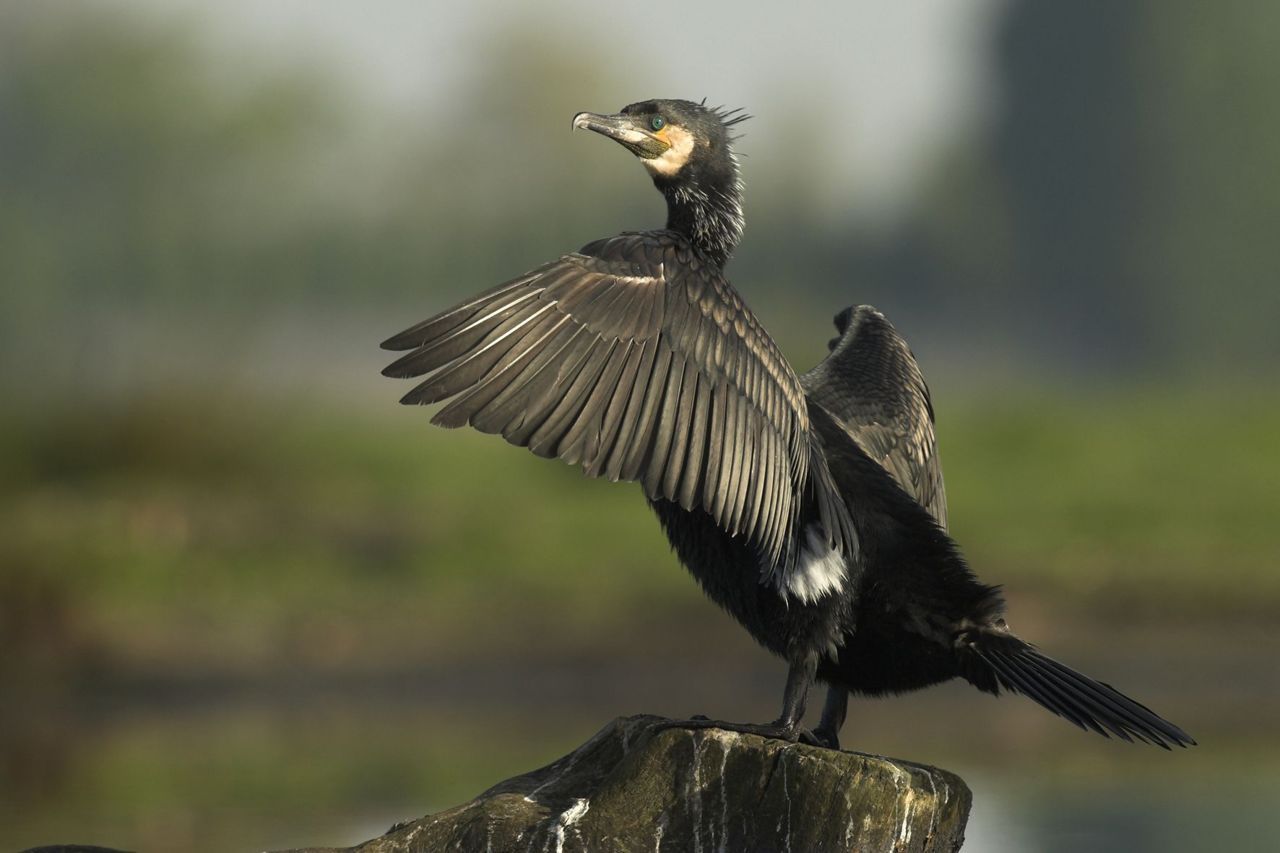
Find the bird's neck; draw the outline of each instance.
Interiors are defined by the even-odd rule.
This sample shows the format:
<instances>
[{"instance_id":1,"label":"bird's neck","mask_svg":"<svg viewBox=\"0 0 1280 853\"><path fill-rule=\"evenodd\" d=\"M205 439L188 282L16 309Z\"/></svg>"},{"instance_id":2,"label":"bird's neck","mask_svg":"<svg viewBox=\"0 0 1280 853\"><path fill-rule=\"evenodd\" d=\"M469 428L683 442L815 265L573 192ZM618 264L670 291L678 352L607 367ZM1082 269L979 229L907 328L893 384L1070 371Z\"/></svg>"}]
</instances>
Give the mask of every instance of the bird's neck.
<instances>
[{"instance_id":1,"label":"bird's neck","mask_svg":"<svg viewBox=\"0 0 1280 853\"><path fill-rule=\"evenodd\" d=\"M723 267L741 240L744 224L742 201L742 186L735 168L715 180L654 181L666 198L668 206L667 228L683 235L706 257L719 267Z\"/></svg>"}]
</instances>

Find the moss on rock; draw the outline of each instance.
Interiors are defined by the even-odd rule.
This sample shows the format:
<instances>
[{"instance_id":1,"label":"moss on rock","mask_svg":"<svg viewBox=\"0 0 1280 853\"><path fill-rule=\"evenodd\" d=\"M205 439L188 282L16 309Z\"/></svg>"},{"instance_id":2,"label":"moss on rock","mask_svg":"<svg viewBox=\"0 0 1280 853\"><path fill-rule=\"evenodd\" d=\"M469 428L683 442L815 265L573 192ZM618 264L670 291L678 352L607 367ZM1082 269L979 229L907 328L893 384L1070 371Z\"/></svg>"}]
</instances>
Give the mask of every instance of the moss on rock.
<instances>
[{"instance_id":1,"label":"moss on rock","mask_svg":"<svg viewBox=\"0 0 1280 853\"><path fill-rule=\"evenodd\" d=\"M385 835L348 849L360 853L409 853L444 850L622 853L629 851L954 851L960 848L971 802L970 790L958 776L936 768L859 753L832 751L716 729L680 729L661 717L639 716L616 719L575 751L545 767L502 782L466 804L394 827Z\"/></svg>"}]
</instances>

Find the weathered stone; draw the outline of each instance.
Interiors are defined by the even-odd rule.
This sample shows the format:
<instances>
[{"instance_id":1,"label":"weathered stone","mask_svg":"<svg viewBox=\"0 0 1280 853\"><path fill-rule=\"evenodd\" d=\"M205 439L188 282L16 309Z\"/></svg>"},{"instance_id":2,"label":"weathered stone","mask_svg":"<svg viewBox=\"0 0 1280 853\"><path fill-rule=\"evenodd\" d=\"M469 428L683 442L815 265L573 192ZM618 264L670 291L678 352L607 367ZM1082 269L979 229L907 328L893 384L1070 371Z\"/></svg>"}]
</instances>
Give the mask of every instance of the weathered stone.
<instances>
[{"instance_id":1,"label":"weathered stone","mask_svg":"<svg viewBox=\"0 0 1280 853\"><path fill-rule=\"evenodd\" d=\"M420 851L538 851L610 853L629 851L892 851L954 851L960 847L972 797L964 782L952 773L921 765L851 752L837 752L714 729L662 728L668 721L651 715L616 719L575 751L548 766L500 783L467 804L395 827L385 835L348 850L363 853L416 853Z\"/></svg>"}]
</instances>

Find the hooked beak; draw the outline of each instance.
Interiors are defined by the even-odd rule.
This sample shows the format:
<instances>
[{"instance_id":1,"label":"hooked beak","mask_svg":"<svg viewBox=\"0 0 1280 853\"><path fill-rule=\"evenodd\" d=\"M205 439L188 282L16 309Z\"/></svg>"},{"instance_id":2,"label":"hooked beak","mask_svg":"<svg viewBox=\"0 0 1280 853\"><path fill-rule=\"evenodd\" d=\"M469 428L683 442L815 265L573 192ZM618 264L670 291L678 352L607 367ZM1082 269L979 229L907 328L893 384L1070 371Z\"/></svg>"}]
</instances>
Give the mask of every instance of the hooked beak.
<instances>
[{"instance_id":1,"label":"hooked beak","mask_svg":"<svg viewBox=\"0 0 1280 853\"><path fill-rule=\"evenodd\" d=\"M612 139L643 159L652 159L660 156L670 148L670 143L649 131L637 126L632 116L623 114L611 115L602 115L589 112L580 112L573 117L573 128L581 128L593 131Z\"/></svg>"}]
</instances>

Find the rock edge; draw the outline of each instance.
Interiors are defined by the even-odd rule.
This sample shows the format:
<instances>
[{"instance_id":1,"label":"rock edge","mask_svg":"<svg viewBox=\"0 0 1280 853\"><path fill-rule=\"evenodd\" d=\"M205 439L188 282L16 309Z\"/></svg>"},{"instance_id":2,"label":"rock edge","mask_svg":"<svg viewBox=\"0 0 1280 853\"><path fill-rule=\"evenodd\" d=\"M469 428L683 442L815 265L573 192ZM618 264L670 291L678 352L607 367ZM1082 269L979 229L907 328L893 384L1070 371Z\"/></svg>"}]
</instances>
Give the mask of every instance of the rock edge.
<instances>
[{"instance_id":1,"label":"rock edge","mask_svg":"<svg viewBox=\"0 0 1280 853\"><path fill-rule=\"evenodd\" d=\"M414 853L443 850L627 853L631 851L903 851L956 851L961 846L972 797L963 780L947 771L909 762L851 752L838 752L716 729L682 729L661 717L642 715L615 719L576 750L547 766L499 783L466 804L393 827L387 834L350 848L310 848L287 853Z\"/></svg>"}]
</instances>

